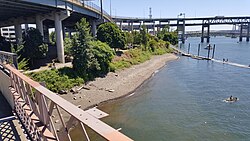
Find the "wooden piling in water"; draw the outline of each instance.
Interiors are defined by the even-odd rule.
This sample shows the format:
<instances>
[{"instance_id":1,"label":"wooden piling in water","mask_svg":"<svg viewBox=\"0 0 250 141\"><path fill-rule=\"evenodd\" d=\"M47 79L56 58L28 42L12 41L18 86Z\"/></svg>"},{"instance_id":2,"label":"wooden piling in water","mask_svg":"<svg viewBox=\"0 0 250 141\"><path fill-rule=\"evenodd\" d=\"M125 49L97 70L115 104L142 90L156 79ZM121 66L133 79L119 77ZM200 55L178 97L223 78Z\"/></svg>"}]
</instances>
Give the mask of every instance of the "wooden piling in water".
<instances>
[{"instance_id":1,"label":"wooden piling in water","mask_svg":"<svg viewBox=\"0 0 250 141\"><path fill-rule=\"evenodd\" d=\"M212 58L214 58L215 51L216 45L214 43L213 51Z\"/></svg>"},{"instance_id":2,"label":"wooden piling in water","mask_svg":"<svg viewBox=\"0 0 250 141\"><path fill-rule=\"evenodd\" d=\"M190 51L190 46L191 46L189 42L188 51L188 55Z\"/></svg>"},{"instance_id":3,"label":"wooden piling in water","mask_svg":"<svg viewBox=\"0 0 250 141\"><path fill-rule=\"evenodd\" d=\"M207 59L209 59L210 53L210 46L208 49L208 54Z\"/></svg>"},{"instance_id":4,"label":"wooden piling in water","mask_svg":"<svg viewBox=\"0 0 250 141\"><path fill-rule=\"evenodd\" d=\"M200 43L198 46L198 57L200 53Z\"/></svg>"}]
</instances>

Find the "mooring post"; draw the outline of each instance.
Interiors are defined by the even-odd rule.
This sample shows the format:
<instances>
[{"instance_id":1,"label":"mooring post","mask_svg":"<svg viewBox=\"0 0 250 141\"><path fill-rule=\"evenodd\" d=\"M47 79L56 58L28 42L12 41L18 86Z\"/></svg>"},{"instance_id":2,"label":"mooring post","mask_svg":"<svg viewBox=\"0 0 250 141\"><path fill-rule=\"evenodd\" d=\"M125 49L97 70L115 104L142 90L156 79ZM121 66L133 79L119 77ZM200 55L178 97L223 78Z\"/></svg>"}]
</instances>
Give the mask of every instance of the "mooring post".
<instances>
[{"instance_id":1,"label":"mooring post","mask_svg":"<svg viewBox=\"0 0 250 141\"><path fill-rule=\"evenodd\" d=\"M213 52L212 58L214 58L215 50L216 45L214 43Z\"/></svg>"},{"instance_id":2,"label":"mooring post","mask_svg":"<svg viewBox=\"0 0 250 141\"><path fill-rule=\"evenodd\" d=\"M208 54L207 59L209 59L210 53L210 48L208 48Z\"/></svg>"},{"instance_id":3,"label":"mooring post","mask_svg":"<svg viewBox=\"0 0 250 141\"><path fill-rule=\"evenodd\" d=\"M200 43L198 46L198 57L200 53Z\"/></svg>"},{"instance_id":4,"label":"mooring post","mask_svg":"<svg viewBox=\"0 0 250 141\"><path fill-rule=\"evenodd\" d=\"M188 55L190 51L190 46L191 46L189 42L188 51Z\"/></svg>"}]
</instances>

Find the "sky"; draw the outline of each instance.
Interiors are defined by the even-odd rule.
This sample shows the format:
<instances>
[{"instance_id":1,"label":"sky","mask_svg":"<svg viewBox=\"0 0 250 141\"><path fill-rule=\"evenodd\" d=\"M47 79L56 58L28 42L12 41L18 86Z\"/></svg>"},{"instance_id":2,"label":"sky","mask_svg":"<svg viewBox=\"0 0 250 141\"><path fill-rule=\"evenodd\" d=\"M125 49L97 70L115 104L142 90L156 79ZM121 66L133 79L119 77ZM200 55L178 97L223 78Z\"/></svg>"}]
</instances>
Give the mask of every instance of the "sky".
<instances>
[{"instance_id":1,"label":"sky","mask_svg":"<svg viewBox=\"0 0 250 141\"><path fill-rule=\"evenodd\" d=\"M106 12L110 13L110 1L111 3L111 12L112 16L133 17L149 17L149 8L152 7L152 12L153 18L173 18L177 17L177 15L184 12L186 17L202 17L225 16L250 16L250 0L103 0L103 7ZM230 26L219 26L215 27L211 27L212 30L218 28L222 29L226 29L233 28ZM100 0L93 0L93 2L99 5Z\"/></svg>"}]
</instances>

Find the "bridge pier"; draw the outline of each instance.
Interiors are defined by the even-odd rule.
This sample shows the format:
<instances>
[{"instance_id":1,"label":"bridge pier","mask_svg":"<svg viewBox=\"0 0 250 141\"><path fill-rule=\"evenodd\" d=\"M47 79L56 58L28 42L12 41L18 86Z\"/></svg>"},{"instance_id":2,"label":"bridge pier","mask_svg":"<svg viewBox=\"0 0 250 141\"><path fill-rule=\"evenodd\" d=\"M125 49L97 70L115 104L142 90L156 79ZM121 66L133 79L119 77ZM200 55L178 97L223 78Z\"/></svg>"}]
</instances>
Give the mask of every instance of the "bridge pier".
<instances>
[{"instance_id":1,"label":"bridge pier","mask_svg":"<svg viewBox=\"0 0 250 141\"><path fill-rule=\"evenodd\" d=\"M211 42L210 41L210 25L208 24L204 24L206 25L202 25L202 32L201 39L201 43L205 43L204 42L205 37L207 39L207 43ZM205 28L207 28L207 30L206 35L204 35Z\"/></svg>"},{"instance_id":2,"label":"bridge pier","mask_svg":"<svg viewBox=\"0 0 250 141\"><path fill-rule=\"evenodd\" d=\"M185 41L185 20L180 21L179 19L177 22L177 27L178 35L181 30L181 40L184 45ZM182 22L182 24L179 23Z\"/></svg>"},{"instance_id":3,"label":"bridge pier","mask_svg":"<svg viewBox=\"0 0 250 141\"><path fill-rule=\"evenodd\" d=\"M240 27L240 34L239 41L242 42L243 41L243 37L246 37L246 41L249 42L250 40L250 33L249 35L250 29L250 23L246 24L241 24ZM246 34L245 36L243 32L244 28L246 30Z\"/></svg>"},{"instance_id":4,"label":"bridge pier","mask_svg":"<svg viewBox=\"0 0 250 141\"><path fill-rule=\"evenodd\" d=\"M47 25L44 25L44 31L43 29L44 39L45 44L46 43L50 43L49 36L49 29Z\"/></svg>"},{"instance_id":5,"label":"bridge pier","mask_svg":"<svg viewBox=\"0 0 250 141\"><path fill-rule=\"evenodd\" d=\"M15 26L14 24L15 30L16 43L19 44L17 45L21 44L22 40L22 30L20 22L19 24L18 21L15 21Z\"/></svg>"},{"instance_id":6,"label":"bridge pier","mask_svg":"<svg viewBox=\"0 0 250 141\"><path fill-rule=\"evenodd\" d=\"M248 23L247 28L247 34L246 41L249 42L249 37L250 27L250 23Z\"/></svg>"},{"instance_id":7,"label":"bridge pier","mask_svg":"<svg viewBox=\"0 0 250 141\"><path fill-rule=\"evenodd\" d=\"M43 26L43 22L45 19L46 18L42 18L40 15L36 15L36 27L44 38Z\"/></svg>"},{"instance_id":8,"label":"bridge pier","mask_svg":"<svg viewBox=\"0 0 250 141\"><path fill-rule=\"evenodd\" d=\"M66 14L62 12L57 13L56 12L54 16L55 24L55 28L56 38L57 54L58 59L61 63L65 63L64 50L63 35L62 21L68 17L69 17L69 11L66 11Z\"/></svg>"},{"instance_id":9,"label":"bridge pier","mask_svg":"<svg viewBox=\"0 0 250 141\"><path fill-rule=\"evenodd\" d=\"M91 28L91 32L94 37L96 36L97 31L97 27L96 20L91 20L90 22Z\"/></svg>"},{"instance_id":10,"label":"bridge pier","mask_svg":"<svg viewBox=\"0 0 250 141\"><path fill-rule=\"evenodd\" d=\"M123 25L123 21L121 21L120 24L120 29L123 30L123 26L121 25Z\"/></svg>"}]
</instances>

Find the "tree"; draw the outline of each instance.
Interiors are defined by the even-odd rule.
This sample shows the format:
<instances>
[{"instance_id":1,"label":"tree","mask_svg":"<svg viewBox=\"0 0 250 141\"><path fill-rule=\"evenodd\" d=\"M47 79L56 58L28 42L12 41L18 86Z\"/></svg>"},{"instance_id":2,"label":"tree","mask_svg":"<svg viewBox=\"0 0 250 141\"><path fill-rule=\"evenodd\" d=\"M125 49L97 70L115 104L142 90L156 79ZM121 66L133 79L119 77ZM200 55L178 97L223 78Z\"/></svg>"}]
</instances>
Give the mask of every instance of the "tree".
<instances>
[{"instance_id":1,"label":"tree","mask_svg":"<svg viewBox=\"0 0 250 141\"><path fill-rule=\"evenodd\" d=\"M137 31L132 31L133 37L133 44L138 44L138 46L141 42L141 36L139 32Z\"/></svg>"},{"instance_id":2,"label":"tree","mask_svg":"<svg viewBox=\"0 0 250 141\"><path fill-rule=\"evenodd\" d=\"M76 25L76 32L77 32L75 36L73 36L73 46L72 50L73 60L72 65L73 63L73 68L79 75L83 76L87 74L88 70L88 68L90 68L95 65L96 65L97 61L94 57L94 56L90 51L90 46L89 44L92 39L92 38L90 34L89 22L88 24L85 18L84 18L77 22Z\"/></svg>"},{"instance_id":3,"label":"tree","mask_svg":"<svg viewBox=\"0 0 250 141\"><path fill-rule=\"evenodd\" d=\"M176 33L174 32L168 32L170 33L165 33L163 37L163 40L167 42L169 42L174 45L178 43L178 37Z\"/></svg>"},{"instance_id":4,"label":"tree","mask_svg":"<svg viewBox=\"0 0 250 141\"><path fill-rule=\"evenodd\" d=\"M35 59L37 59L45 57L48 51L48 45L43 43L43 38L41 34L38 29L32 28L32 27L27 29L26 34L23 34L23 38L24 46L22 50L21 51L21 55L22 57L30 60L31 65L33 65L34 58Z\"/></svg>"},{"instance_id":5,"label":"tree","mask_svg":"<svg viewBox=\"0 0 250 141\"><path fill-rule=\"evenodd\" d=\"M110 71L110 68L109 63L110 63L112 59L114 54L111 48L105 43L103 43L99 41L94 41L92 37L91 37L89 25L86 20L86 19L82 18L81 21L76 24L76 28L77 34L73 37L73 41L72 54L74 59L73 60L73 68L80 76L85 77L85 80L90 80L94 78L95 76L99 76L105 74Z\"/></svg>"},{"instance_id":6,"label":"tree","mask_svg":"<svg viewBox=\"0 0 250 141\"><path fill-rule=\"evenodd\" d=\"M147 50L149 38L146 30L146 26L144 25L143 24L141 31L140 29L141 39L141 43L143 44L144 48L144 50Z\"/></svg>"},{"instance_id":7,"label":"tree","mask_svg":"<svg viewBox=\"0 0 250 141\"><path fill-rule=\"evenodd\" d=\"M97 32L97 39L108 44L110 47L116 49L116 48L120 48L120 49L124 48L125 44L125 37L124 35L117 25L113 23L109 22L107 23L105 23L99 26Z\"/></svg>"},{"instance_id":8,"label":"tree","mask_svg":"<svg viewBox=\"0 0 250 141\"><path fill-rule=\"evenodd\" d=\"M91 68L90 72L94 72L93 76L98 76L107 74L110 70L110 64L114 56L114 52L113 51L107 44L100 41L91 41L90 44L91 48L91 52L93 53L95 59L96 57L98 64L95 68Z\"/></svg>"},{"instance_id":9,"label":"tree","mask_svg":"<svg viewBox=\"0 0 250 141\"><path fill-rule=\"evenodd\" d=\"M11 46L10 42L6 41L6 38L1 36L0 37L0 51L12 52L11 51Z\"/></svg>"}]
</instances>

